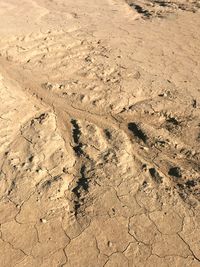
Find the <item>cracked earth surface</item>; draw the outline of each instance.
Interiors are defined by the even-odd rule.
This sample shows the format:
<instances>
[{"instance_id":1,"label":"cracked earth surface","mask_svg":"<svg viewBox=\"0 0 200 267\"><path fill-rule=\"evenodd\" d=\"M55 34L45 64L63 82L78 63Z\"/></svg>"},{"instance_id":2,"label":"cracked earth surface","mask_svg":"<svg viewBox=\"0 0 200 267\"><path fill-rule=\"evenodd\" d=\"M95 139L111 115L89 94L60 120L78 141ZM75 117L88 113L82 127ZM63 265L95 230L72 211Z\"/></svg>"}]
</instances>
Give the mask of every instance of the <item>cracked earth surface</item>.
<instances>
[{"instance_id":1,"label":"cracked earth surface","mask_svg":"<svg viewBox=\"0 0 200 267\"><path fill-rule=\"evenodd\" d=\"M200 211L199 207L200 193L200 47L200 33L199 1L109 0L94 1L34 0L29 1L1 0L0 5L1 24L0 31L0 205L0 267L7 267L65 267L129 267L200 266L200 236L199 231Z\"/></svg>"}]
</instances>

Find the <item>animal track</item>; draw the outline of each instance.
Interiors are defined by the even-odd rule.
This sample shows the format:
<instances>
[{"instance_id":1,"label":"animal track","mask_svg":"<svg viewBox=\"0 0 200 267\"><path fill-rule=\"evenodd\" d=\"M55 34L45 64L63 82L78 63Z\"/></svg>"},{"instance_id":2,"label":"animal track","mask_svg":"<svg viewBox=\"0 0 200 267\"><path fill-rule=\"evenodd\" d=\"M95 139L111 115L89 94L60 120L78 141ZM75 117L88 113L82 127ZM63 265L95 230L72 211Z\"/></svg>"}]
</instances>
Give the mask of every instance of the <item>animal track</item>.
<instances>
[{"instance_id":1,"label":"animal track","mask_svg":"<svg viewBox=\"0 0 200 267\"><path fill-rule=\"evenodd\" d=\"M122 1L105 0L89 2L85 1L42 1L30 0L31 5L39 3L47 7L48 12L37 26L37 21L30 16L32 9L26 15L27 25L33 20L34 26L20 35L7 33L0 40L0 51L1 71L8 79L6 84L0 75L1 101L0 128L0 226L0 253L4 266L86 266L169 266L197 266L199 262L198 235L198 212L200 197L199 108L199 79L198 14L190 14L198 8L198 2L171 1L128 1L135 13ZM0 4L1 19L5 12L2 3L14 3L14 0L2 0ZM78 246L78 256L74 255ZM138 17L148 20L142 22ZM162 20L153 17L166 18ZM181 9L188 9L187 13Z\"/></svg>"},{"instance_id":2,"label":"animal track","mask_svg":"<svg viewBox=\"0 0 200 267\"><path fill-rule=\"evenodd\" d=\"M176 178L181 178L182 177L181 170L179 167L171 167L169 170L168 174L171 176L175 177Z\"/></svg>"},{"instance_id":3,"label":"animal track","mask_svg":"<svg viewBox=\"0 0 200 267\"><path fill-rule=\"evenodd\" d=\"M76 120L72 119L71 122L73 126L73 138L75 145L73 148L75 152L79 157L84 154L83 149L82 150L83 146L83 145L80 141L81 131L78 124Z\"/></svg>"},{"instance_id":4,"label":"animal track","mask_svg":"<svg viewBox=\"0 0 200 267\"><path fill-rule=\"evenodd\" d=\"M186 150L190 145L186 143L191 140L189 140L182 143L181 139L183 135L182 132L187 131L187 122L192 121L190 116L183 118L174 114L168 114L163 111L161 112L155 112L156 106L156 99L152 101L150 107L144 103L140 103L128 110L124 111L120 114L120 118L122 118L126 121L134 120L134 122L127 122L129 132L131 132L135 139L139 141L138 143L137 150L134 146L135 153L135 157L139 156L140 160L144 159L150 164L157 166L158 168L153 167L149 169L149 174L153 181L160 185L169 184L174 185L178 193L186 195L182 199L190 204L190 199L194 202L199 200L197 191L199 190L196 185L194 190L187 190L187 194L184 193L188 187L185 185L189 178L195 182L198 180L198 161L196 153ZM179 167L174 166L176 159L178 159ZM192 162L193 167L188 165ZM154 110L151 109L151 106L154 106ZM194 144L195 140L193 140Z\"/></svg>"},{"instance_id":5,"label":"animal track","mask_svg":"<svg viewBox=\"0 0 200 267\"><path fill-rule=\"evenodd\" d=\"M140 127L135 123L132 122L128 124L128 128L134 135L136 137L141 140L145 143L147 142L147 138L146 134L140 129Z\"/></svg>"},{"instance_id":6,"label":"animal track","mask_svg":"<svg viewBox=\"0 0 200 267\"><path fill-rule=\"evenodd\" d=\"M127 0L127 2L131 8L135 10L140 14L141 14L143 19L148 19L156 17L163 18L172 13L174 13L178 10L190 12L194 12L193 13L197 12L200 7L200 5L198 1L191 1L193 2L184 1L182 2L178 0L172 1L164 0L154 0L146 1L148 0L137 1Z\"/></svg>"},{"instance_id":7,"label":"animal track","mask_svg":"<svg viewBox=\"0 0 200 267\"><path fill-rule=\"evenodd\" d=\"M153 179L154 181L155 179L155 182L159 184L162 183L163 178L162 178L158 172L157 172L155 168L151 168L150 167L149 172L151 175Z\"/></svg>"},{"instance_id":8,"label":"animal track","mask_svg":"<svg viewBox=\"0 0 200 267\"><path fill-rule=\"evenodd\" d=\"M86 167L87 166L83 165L80 170L80 177L77 182L77 184L72 190L76 197L74 201L74 206L75 216L76 216L80 213L80 209L83 204L84 206L84 199L83 190L86 194L88 192L89 186L89 182L85 175Z\"/></svg>"}]
</instances>

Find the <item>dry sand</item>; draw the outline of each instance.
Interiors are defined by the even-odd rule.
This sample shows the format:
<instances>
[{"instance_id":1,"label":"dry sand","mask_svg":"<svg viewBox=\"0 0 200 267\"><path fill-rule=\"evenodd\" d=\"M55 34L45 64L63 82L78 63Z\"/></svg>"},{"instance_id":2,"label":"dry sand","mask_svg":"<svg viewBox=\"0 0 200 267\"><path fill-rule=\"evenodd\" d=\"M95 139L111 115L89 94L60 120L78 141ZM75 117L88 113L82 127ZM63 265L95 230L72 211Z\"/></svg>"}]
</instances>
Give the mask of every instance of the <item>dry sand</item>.
<instances>
[{"instance_id":1,"label":"dry sand","mask_svg":"<svg viewBox=\"0 0 200 267\"><path fill-rule=\"evenodd\" d=\"M0 192L0 267L131 267L200 266L200 211L199 207L200 193L200 24L199 1L121 0L19 0L0 0Z\"/></svg>"}]
</instances>

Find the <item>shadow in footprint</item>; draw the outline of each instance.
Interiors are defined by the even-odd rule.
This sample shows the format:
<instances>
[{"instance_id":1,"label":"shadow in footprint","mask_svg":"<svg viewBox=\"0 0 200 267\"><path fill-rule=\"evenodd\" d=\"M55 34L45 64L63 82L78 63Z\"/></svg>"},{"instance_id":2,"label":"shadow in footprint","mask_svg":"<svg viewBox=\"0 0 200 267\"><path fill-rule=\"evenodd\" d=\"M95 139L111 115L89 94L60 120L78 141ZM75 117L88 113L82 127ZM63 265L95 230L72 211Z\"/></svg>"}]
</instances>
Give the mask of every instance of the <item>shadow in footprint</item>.
<instances>
[{"instance_id":1,"label":"shadow in footprint","mask_svg":"<svg viewBox=\"0 0 200 267\"><path fill-rule=\"evenodd\" d=\"M130 123L128 123L128 129L132 132L135 137L141 140L145 143L147 142L147 137L146 135L136 123L132 122Z\"/></svg>"}]
</instances>

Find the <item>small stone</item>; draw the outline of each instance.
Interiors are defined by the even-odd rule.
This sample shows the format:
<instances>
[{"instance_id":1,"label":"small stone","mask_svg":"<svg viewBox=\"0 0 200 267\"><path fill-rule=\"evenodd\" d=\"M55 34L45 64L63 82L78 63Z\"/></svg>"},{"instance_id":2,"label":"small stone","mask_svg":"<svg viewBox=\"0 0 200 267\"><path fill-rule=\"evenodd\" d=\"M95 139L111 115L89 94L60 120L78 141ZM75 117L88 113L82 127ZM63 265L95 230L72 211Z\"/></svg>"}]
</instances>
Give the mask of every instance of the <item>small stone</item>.
<instances>
[{"instance_id":1,"label":"small stone","mask_svg":"<svg viewBox=\"0 0 200 267\"><path fill-rule=\"evenodd\" d=\"M109 246L107 247L112 247L112 242L110 241L108 241L107 245Z\"/></svg>"},{"instance_id":2,"label":"small stone","mask_svg":"<svg viewBox=\"0 0 200 267\"><path fill-rule=\"evenodd\" d=\"M47 224L47 220L43 218L41 218L40 221L41 222L45 224L46 222Z\"/></svg>"}]
</instances>

